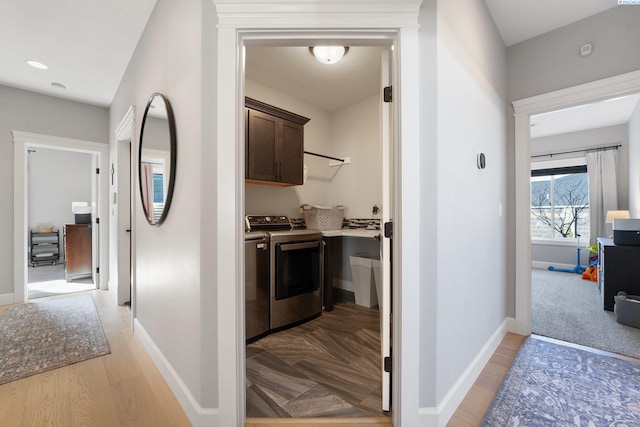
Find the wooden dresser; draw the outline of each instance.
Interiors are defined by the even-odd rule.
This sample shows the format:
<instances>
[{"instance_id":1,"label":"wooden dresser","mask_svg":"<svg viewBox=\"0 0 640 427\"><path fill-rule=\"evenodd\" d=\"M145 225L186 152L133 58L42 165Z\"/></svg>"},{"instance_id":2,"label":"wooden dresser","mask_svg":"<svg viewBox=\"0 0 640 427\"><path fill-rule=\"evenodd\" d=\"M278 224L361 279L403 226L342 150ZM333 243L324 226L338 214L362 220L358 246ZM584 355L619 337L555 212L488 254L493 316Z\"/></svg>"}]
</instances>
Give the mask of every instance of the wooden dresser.
<instances>
[{"instance_id":1,"label":"wooden dresser","mask_svg":"<svg viewBox=\"0 0 640 427\"><path fill-rule=\"evenodd\" d=\"M70 281L74 279L92 276L92 229L90 224L65 224L64 229L65 267L66 280Z\"/></svg>"}]
</instances>

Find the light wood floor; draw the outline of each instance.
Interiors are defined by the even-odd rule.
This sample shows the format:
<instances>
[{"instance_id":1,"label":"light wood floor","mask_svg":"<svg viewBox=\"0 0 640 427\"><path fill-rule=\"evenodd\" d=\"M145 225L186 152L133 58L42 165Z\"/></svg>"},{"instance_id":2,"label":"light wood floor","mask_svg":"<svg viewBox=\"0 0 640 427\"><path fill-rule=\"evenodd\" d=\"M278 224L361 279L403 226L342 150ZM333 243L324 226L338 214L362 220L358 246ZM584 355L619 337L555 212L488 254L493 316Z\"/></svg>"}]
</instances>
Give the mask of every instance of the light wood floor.
<instances>
[{"instance_id":1,"label":"light wood floor","mask_svg":"<svg viewBox=\"0 0 640 427\"><path fill-rule=\"evenodd\" d=\"M130 329L130 316L125 308L116 306L106 291L92 291L111 350L111 354L5 384L0 386L0 425L8 427L25 426L191 426L188 419L146 352ZM524 338L513 334L508 334L503 341L450 421L448 426L455 427L478 426ZM249 419L245 427L301 427L305 426L324 427L343 425L350 427L392 427L392 421L388 418L304 419L271 419ZM0 308L0 314L5 310L5 306Z\"/></svg>"},{"instance_id":2,"label":"light wood floor","mask_svg":"<svg viewBox=\"0 0 640 427\"><path fill-rule=\"evenodd\" d=\"M0 386L0 423L3 427L26 426L66 427L75 426L191 426L190 422L145 350L133 334L130 327L131 316L125 308L116 306L110 295L105 291L91 291L99 311L102 324L110 346L111 354L95 358L9 383ZM2 306L0 314L8 307Z\"/></svg>"}]
</instances>

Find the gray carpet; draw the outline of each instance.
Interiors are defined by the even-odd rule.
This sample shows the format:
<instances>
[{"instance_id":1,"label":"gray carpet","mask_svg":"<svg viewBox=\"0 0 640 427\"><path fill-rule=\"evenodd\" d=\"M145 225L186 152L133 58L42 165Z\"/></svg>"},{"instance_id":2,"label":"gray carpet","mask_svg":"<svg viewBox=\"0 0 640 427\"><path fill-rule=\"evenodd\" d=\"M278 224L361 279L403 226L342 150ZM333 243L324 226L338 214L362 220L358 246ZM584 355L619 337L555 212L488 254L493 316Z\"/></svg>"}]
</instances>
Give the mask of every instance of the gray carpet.
<instances>
[{"instance_id":1,"label":"gray carpet","mask_svg":"<svg viewBox=\"0 0 640 427\"><path fill-rule=\"evenodd\" d=\"M537 269L532 269L532 333L636 358L640 358L640 329L616 323L613 312L606 311L602 309L597 283L581 279L581 275Z\"/></svg>"},{"instance_id":2,"label":"gray carpet","mask_svg":"<svg viewBox=\"0 0 640 427\"><path fill-rule=\"evenodd\" d=\"M92 295L53 298L34 303L23 304L8 308L0 318L0 385L8 382L109 353L109 348Z\"/></svg>"},{"instance_id":3,"label":"gray carpet","mask_svg":"<svg viewBox=\"0 0 640 427\"><path fill-rule=\"evenodd\" d=\"M601 355L535 338L529 337L522 345L483 420L481 427L566 427L571 426L594 427L628 427L640 425L640 392L640 364Z\"/></svg>"}]
</instances>

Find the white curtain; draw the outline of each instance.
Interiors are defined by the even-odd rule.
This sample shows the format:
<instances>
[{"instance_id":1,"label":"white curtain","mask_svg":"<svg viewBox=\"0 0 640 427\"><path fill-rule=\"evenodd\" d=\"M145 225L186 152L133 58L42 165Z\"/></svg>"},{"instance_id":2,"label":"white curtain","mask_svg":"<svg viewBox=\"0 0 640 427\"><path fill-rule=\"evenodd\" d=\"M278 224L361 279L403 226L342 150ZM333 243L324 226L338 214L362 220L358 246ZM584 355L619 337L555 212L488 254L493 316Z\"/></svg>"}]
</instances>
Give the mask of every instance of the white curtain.
<instances>
[{"instance_id":1,"label":"white curtain","mask_svg":"<svg viewBox=\"0 0 640 427\"><path fill-rule=\"evenodd\" d=\"M605 222L608 210L618 210L617 180L618 150L602 150L586 153L586 157L589 185L590 239L590 244L595 246L597 237L608 237L608 233Z\"/></svg>"}]
</instances>

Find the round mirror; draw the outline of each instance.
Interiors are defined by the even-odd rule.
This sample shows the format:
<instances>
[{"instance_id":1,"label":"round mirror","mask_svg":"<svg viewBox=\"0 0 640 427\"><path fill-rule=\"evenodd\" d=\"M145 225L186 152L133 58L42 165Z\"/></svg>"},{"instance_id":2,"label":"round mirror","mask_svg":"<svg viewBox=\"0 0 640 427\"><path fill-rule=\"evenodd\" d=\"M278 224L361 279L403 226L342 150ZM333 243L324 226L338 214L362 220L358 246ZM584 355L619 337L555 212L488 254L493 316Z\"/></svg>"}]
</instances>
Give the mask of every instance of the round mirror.
<instances>
[{"instance_id":1,"label":"round mirror","mask_svg":"<svg viewBox=\"0 0 640 427\"><path fill-rule=\"evenodd\" d=\"M152 225L160 225L166 218L170 205L174 186L177 150L175 123L173 112L168 99L160 93L154 93L149 99L143 115L140 137L138 164L140 189L142 204L147 221Z\"/></svg>"}]
</instances>

